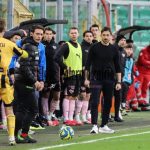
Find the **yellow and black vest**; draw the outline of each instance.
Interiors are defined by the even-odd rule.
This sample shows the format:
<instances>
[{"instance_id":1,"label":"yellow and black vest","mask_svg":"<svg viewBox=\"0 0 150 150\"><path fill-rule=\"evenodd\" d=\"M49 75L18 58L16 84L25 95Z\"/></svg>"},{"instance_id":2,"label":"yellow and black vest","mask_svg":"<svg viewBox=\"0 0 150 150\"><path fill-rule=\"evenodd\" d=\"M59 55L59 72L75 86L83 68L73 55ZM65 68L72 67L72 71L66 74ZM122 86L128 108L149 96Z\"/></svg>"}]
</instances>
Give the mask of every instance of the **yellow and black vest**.
<instances>
[{"instance_id":1,"label":"yellow and black vest","mask_svg":"<svg viewBox=\"0 0 150 150\"><path fill-rule=\"evenodd\" d=\"M78 46L76 49L71 43L67 42L66 43L68 44L69 48L69 54L67 58L65 60L64 58L64 63L66 66L71 68L71 71L73 75L81 74L82 72L82 52L81 47L79 43L78 44L77 42Z\"/></svg>"}]
</instances>

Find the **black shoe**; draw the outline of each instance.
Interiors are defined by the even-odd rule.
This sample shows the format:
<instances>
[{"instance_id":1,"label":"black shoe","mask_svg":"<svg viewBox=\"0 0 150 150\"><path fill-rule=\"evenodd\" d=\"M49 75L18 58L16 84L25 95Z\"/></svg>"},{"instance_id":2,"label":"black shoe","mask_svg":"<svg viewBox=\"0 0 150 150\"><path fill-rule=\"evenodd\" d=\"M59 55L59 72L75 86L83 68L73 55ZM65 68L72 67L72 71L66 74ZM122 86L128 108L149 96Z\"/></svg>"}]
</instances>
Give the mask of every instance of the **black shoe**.
<instances>
[{"instance_id":1,"label":"black shoe","mask_svg":"<svg viewBox=\"0 0 150 150\"><path fill-rule=\"evenodd\" d=\"M19 135L15 138L16 142L16 143L20 144L18 143L36 143L37 141L30 136L28 135L25 137L21 137L23 136Z\"/></svg>"},{"instance_id":2,"label":"black shoe","mask_svg":"<svg viewBox=\"0 0 150 150\"><path fill-rule=\"evenodd\" d=\"M17 144L24 143L29 143L21 136L19 135L16 137L15 138Z\"/></svg>"},{"instance_id":3,"label":"black shoe","mask_svg":"<svg viewBox=\"0 0 150 150\"><path fill-rule=\"evenodd\" d=\"M32 121L31 126L34 127L38 128L40 125L40 124L35 121Z\"/></svg>"},{"instance_id":4,"label":"black shoe","mask_svg":"<svg viewBox=\"0 0 150 150\"><path fill-rule=\"evenodd\" d=\"M117 122L123 122L124 120L118 117L113 119Z\"/></svg>"},{"instance_id":5,"label":"black shoe","mask_svg":"<svg viewBox=\"0 0 150 150\"><path fill-rule=\"evenodd\" d=\"M109 117L108 122L113 122L114 121L111 117L110 119Z\"/></svg>"},{"instance_id":6,"label":"black shoe","mask_svg":"<svg viewBox=\"0 0 150 150\"><path fill-rule=\"evenodd\" d=\"M28 136L22 138L26 139L24 140L28 142L26 143L36 143L38 141L32 138L32 137L28 135Z\"/></svg>"}]
</instances>

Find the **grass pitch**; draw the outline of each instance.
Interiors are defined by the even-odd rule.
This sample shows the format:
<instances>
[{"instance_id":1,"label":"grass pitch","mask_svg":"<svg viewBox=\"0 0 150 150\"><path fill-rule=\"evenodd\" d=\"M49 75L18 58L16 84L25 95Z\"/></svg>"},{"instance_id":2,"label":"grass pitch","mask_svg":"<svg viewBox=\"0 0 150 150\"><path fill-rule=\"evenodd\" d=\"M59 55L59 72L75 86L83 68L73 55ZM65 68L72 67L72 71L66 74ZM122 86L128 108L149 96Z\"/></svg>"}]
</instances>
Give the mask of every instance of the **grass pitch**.
<instances>
[{"instance_id":1,"label":"grass pitch","mask_svg":"<svg viewBox=\"0 0 150 150\"><path fill-rule=\"evenodd\" d=\"M109 127L110 127L116 131L114 134L101 134L93 135L89 134L90 131L92 126L90 125L86 125L82 126L74 127L73 128L75 132L75 135L73 139L68 141L62 141L59 137L58 132L61 125L58 127L48 127L47 126L45 130L36 130L36 134L32 136L39 141L35 144L16 144L18 145L12 147L8 146L7 141L7 132L2 130L0 130L0 150L47 150L51 149L58 150L149 150L150 148L150 112L130 112L127 117L126 115L124 118L125 121L123 123L119 123L115 122L109 123Z\"/></svg>"}]
</instances>

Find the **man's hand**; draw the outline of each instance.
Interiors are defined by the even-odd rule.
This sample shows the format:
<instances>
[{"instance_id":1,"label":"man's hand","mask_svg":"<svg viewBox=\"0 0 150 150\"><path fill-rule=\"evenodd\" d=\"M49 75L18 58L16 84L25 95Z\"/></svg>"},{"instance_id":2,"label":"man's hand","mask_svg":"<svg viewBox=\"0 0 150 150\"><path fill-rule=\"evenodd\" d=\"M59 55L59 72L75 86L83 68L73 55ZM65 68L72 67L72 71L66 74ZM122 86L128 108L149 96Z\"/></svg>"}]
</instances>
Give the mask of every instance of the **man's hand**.
<instances>
[{"instance_id":1,"label":"man's hand","mask_svg":"<svg viewBox=\"0 0 150 150\"><path fill-rule=\"evenodd\" d=\"M90 81L86 79L84 82L84 85L87 87L89 87L90 83Z\"/></svg>"},{"instance_id":2,"label":"man's hand","mask_svg":"<svg viewBox=\"0 0 150 150\"><path fill-rule=\"evenodd\" d=\"M120 90L121 88L121 83L117 83L115 87L117 89L115 90Z\"/></svg>"},{"instance_id":3,"label":"man's hand","mask_svg":"<svg viewBox=\"0 0 150 150\"><path fill-rule=\"evenodd\" d=\"M40 85L41 85L38 91L42 91L44 87L44 82L42 81L40 81Z\"/></svg>"},{"instance_id":4,"label":"man's hand","mask_svg":"<svg viewBox=\"0 0 150 150\"><path fill-rule=\"evenodd\" d=\"M39 81L36 81L34 85L35 85L35 88L38 92L41 87L41 85Z\"/></svg>"},{"instance_id":5,"label":"man's hand","mask_svg":"<svg viewBox=\"0 0 150 150\"><path fill-rule=\"evenodd\" d=\"M14 85L15 79L14 74L11 74L10 76L13 83Z\"/></svg>"}]
</instances>

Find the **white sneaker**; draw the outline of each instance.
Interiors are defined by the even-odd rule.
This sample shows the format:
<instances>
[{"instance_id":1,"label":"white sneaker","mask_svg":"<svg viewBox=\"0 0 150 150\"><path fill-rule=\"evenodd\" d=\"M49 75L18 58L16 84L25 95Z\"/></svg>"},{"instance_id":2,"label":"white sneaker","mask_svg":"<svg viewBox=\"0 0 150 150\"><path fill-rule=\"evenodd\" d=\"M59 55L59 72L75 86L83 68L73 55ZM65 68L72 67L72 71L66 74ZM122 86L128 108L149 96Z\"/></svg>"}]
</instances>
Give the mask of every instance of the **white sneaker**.
<instances>
[{"instance_id":1,"label":"white sneaker","mask_svg":"<svg viewBox=\"0 0 150 150\"><path fill-rule=\"evenodd\" d=\"M35 131L31 130L29 130L28 134L31 135L35 134Z\"/></svg>"},{"instance_id":2,"label":"white sneaker","mask_svg":"<svg viewBox=\"0 0 150 150\"><path fill-rule=\"evenodd\" d=\"M119 112L119 118L123 120L123 119L120 109Z\"/></svg>"},{"instance_id":3,"label":"white sneaker","mask_svg":"<svg viewBox=\"0 0 150 150\"><path fill-rule=\"evenodd\" d=\"M93 126L90 132L92 134L98 134L98 129L97 125L93 125Z\"/></svg>"},{"instance_id":4,"label":"white sneaker","mask_svg":"<svg viewBox=\"0 0 150 150\"><path fill-rule=\"evenodd\" d=\"M9 145L12 146L16 145L15 138L14 136L10 136L9 139Z\"/></svg>"},{"instance_id":5,"label":"white sneaker","mask_svg":"<svg viewBox=\"0 0 150 150\"><path fill-rule=\"evenodd\" d=\"M106 125L104 127L100 127L99 130L100 133L114 133L115 131L111 129Z\"/></svg>"}]
</instances>

